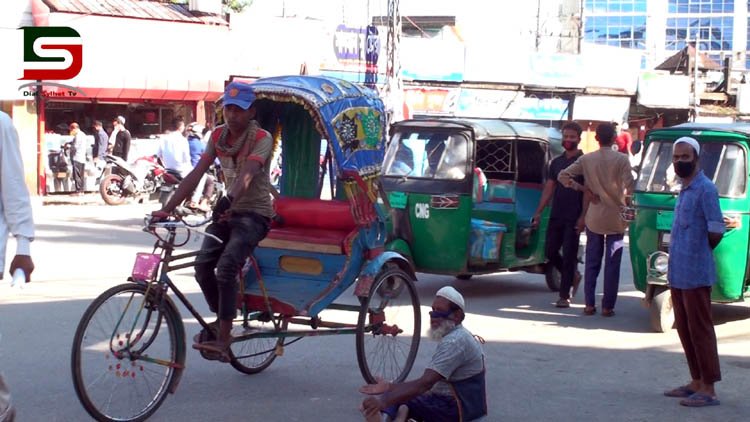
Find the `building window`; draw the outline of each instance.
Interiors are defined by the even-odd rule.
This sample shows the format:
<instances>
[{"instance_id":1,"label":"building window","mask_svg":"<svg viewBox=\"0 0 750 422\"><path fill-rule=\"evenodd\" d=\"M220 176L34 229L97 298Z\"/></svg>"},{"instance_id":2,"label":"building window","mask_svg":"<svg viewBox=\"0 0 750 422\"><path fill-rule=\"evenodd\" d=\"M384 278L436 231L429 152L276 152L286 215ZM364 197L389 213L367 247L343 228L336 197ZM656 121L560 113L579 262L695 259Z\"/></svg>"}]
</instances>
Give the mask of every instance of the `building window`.
<instances>
[{"instance_id":1,"label":"building window","mask_svg":"<svg viewBox=\"0 0 750 422\"><path fill-rule=\"evenodd\" d=\"M733 13L734 9L734 0L669 0L668 7L669 13L692 13L696 14L725 13Z\"/></svg>"},{"instance_id":2,"label":"building window","mask_svg":"<svg viewBox=\"0 0 750 422\"><path fill-rule=\"evenodd\" d=\"M592 43L635 49L645 49L646 27L646 0L586 0L584 6L584 41Z\"/></svg>"},{"instance_id":3,"label":"building window","mask_svg":"<svg viewBox=\"0 0 750 422\"><path fill-rule=\"evenodd\" d=\"M668 16L666 24L666 34L665 49L674 51L679 50L699 39L699 51L708 52L709 57L718 63L722 62L723 56L731 55L733 44L734 13L734 0L668 0Z\"/></svg>"}]
</instances>

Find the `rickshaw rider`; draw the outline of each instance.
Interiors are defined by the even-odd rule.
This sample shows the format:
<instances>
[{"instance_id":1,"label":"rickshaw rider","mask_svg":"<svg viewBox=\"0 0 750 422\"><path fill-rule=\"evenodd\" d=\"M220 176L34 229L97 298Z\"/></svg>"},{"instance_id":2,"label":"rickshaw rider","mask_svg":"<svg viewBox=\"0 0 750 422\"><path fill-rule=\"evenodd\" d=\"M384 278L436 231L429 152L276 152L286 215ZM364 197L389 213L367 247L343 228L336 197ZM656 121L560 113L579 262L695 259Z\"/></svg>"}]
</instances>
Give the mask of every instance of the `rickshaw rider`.
<instances>
[{"instance_id":1,"label":"rickshaw rider","mask_svg":"<svg viewBox=\"0 0 750 422\"><path fill-rule=\"evenodd\" d=\"M273 212L271 197L270 167L273 144L271 134L260 128L255 120L256 110L252 105L256 97L249 85L232 81L226 88L223 99L223 114L226 124L217 128L213 133L204 153L192 171L183 179L171 200L160 210L153 213L154 218L164 219L193 192L202 177L218 156L228 187L228 195L221 198L213 209L213 222L205 231L221 239L223 244L209 237L205 237L197 260L195 276L211 311L217 314L217 321L211 324L214 331L218 324L218 335L201 331L192 347L202 351L206 357L228 362L231 337L232 321L236 316L238 288L237 275L241 267L257 245L268 233Z\"/></svg>"}]
</instances>

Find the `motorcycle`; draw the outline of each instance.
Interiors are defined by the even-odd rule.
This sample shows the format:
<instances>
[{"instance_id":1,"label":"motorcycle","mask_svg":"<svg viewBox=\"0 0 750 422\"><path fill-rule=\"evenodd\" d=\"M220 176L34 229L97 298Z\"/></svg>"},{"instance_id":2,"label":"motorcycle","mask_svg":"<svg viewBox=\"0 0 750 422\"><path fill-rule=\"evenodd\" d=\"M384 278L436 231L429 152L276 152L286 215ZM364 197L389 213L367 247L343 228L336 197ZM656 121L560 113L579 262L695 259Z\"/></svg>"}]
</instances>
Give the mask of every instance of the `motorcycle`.
<instances>
[{"instance_id":1,"label":"motorcycle","mask_svg":"<svg viewBox=\"0 0 750 422\"><path fill-rule=\"evenodd\" d=\"M190 207L186 206L190 199L186 198L181 205L176 208L175 212L179 215L183 216L192 215L204 215L208 217L211 211L221 197L225 195L226 191L225 185L223 182L223 178L219 177L220 173L219 168L215 164L210 166L207 175L212 181L207 181L206 185L213 183L213 192L207 198L207 207L205 210L198 208ZM168 175L177 179L177 183L165 183L159 189L159 200L162 206L166 205L173 195L181 178L177 173L167 169Z\"/></svg>"},{"instance_id":2,"label":"motorcycle","mask_svg":"<svg viewBox=\"0 0 750 422\"><path fill-rule=\"evenodd\" d=\"M139 158L131 165L121 158L113 155L105 155L106 164L100 183L100 194L107 205L121 205L128 197L139 198L147 197L151 199L157 193L162 185L176 185L179 181L175 176L167 172L158 162L155 156L147 156Z\"/></svg>"}]
</instances>

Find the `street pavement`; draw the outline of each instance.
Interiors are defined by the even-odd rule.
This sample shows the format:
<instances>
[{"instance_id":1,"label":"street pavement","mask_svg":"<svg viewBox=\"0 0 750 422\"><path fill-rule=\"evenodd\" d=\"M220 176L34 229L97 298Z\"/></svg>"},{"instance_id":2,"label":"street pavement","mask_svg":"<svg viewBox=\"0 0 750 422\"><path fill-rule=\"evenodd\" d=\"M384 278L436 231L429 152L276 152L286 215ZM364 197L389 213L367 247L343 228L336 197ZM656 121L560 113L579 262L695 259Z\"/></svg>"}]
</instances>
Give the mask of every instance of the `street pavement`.
<instances>
[{"instance_id":1,"label":"street pavement","mask_svg":"<svg viewBox=\"0 0 750 422\"><path fill-rule=\"evenodd\" d=\"M569 310L554 308L555 295L548 290L542 276L520 273L485 275L464 282L443 276L419 275L417 286L422 305L423 327L435 291L449 283L464 293L468 308L465 326L485 339L489 415L486 421L600 421L742 421L750 416L750 307L746 304L714 305L723 377L716 389L723 404L712 408L692 409L679 406L678 400L662 397L662 390L682 384L689 378L687 368L675 330L663 335L649 331L647 310L641 306L641 294L634 290L627 253L623 260L621 290L616 317L582 316L582 290ZM7 277L0 286L0 367L10 386L18 411L18 421L79 421L90 420L75 396L70 375L70 348L78 321L92 299L109 287L124 282L130 272L135 252L151 250L152 238L139 230L141 220L156 204L105 206L93 196L84 196L74 205L60 199L57 205L35 205L37 237L32 250L37 268L30 283L23 290L11 289ZM357 366L354 336L310 337L292 345L264 372L248 377L223 364L204 360L188 346L187 367L176 394L170 396L150 420L159 421L255 420L260 421L361 421L357 408L362 396L356 391L363 382ZM181 270L173 278L202 313L207 311L190 270ZM435 346L425 336L411 377L420 376ZM198 328L185 309L180 307L189 340ZM352 290L343 293L341 300L352 303Z\"/></svg>"}]
</instances>

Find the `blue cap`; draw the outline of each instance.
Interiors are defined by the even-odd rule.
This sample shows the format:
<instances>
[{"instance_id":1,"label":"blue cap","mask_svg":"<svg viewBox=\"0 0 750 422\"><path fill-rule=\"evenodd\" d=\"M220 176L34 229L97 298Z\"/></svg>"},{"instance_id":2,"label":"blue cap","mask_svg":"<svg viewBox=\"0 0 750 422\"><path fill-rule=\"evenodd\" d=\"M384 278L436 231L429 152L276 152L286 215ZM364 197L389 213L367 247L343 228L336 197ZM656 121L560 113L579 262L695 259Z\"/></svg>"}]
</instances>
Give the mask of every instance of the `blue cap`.
<instances>
[{"instance_id":1,"label":"blue cap","mask_svg":"<svg viewBox=\"0 0 750 422\"><path fill-rule=\"evenodd\" d=\"M256 98L249 84L233 81L225 88L223 99L223 105L235 105L245 110L249 108Z\"/></svg>"}]
</instances>

